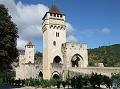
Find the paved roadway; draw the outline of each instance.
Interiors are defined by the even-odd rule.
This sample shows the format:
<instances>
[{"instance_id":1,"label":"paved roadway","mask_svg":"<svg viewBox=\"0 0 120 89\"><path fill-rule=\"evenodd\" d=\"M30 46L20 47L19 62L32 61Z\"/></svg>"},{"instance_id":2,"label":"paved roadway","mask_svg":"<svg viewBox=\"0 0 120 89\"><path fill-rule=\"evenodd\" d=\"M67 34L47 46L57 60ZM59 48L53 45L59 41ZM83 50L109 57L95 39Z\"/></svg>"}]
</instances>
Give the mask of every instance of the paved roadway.
<instances>
[{"instance_id":1,"label":"paved roadway","mask_svg":"<svg viewBox=\"0 0 120 89\"><path fill-rule=\"evenodd\" d=\"M2 84L1 86L0 84L0 89L37 89L34 87L23 87L17 86L13 86L6 84Z\"/></svg>"},{"instance_id":2,"label":"paved roadway","mask_svg":"<svg viewBox=\"0 0 120 89\"><path fill-rule=\"evenodd\" d=\"M1 85L0 83L0 89L46 89L44 88L40 88L30 87L25 87L15 86L11 86L7 84L3 84ZM82 89L93 89L91 87L87 88L89 87L85 88ZM47 89L58 89L56 88L46 88ZM103 89L108 89L106 88L100 88ZM62 89L64 88L59 88ZM116 88L119 89L120 89L120 88ZM66 89L68 89L67 87ZM97 87L96 89L98 89Z\"/></svg>"}]
</instances>

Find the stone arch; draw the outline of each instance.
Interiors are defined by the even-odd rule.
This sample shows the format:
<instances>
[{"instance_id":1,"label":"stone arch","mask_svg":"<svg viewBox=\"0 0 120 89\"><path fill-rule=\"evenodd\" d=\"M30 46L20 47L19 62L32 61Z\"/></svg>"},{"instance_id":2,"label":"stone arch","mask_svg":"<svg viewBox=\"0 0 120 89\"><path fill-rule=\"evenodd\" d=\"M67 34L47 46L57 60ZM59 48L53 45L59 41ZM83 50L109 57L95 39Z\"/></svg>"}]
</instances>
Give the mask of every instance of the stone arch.
<instances>
[{"instance_id":1,"label":"stone arch","mask_svg":"<svg viewBox=\"0 0 120 89\"><path fill-rule=\"evenodd\" d=\"M60 79L60 74L56 71L55 70L52 74L52 78L55 79Z\"/></svg>"},{"instance_id":2,"label":"stone arch","mask_svg":"<svg viewBox=\"0 0 120 89\"><path fill-rule=\"evenodd\" d=\"M53 60L53 63L60 63L62 61L60 57L61 56L55 56Z\"/></svg>"},{"instance_id":3,"label":"stone arch","mask_svg":"<svg viewBox=\"0 0 120 89\"><path fill-rule=\"evenodd\" d=\"M38 76L39 78L43 78L43 73L40 71Z\"/></svg>"},{"instance_id":4,"label":"stone arch","mask_svg":"<svg viewBox=\"0 0 120 89\"><path fill-rule=\"evenodd\" d=\"M82 60L83 62L83 57L79 54L74 54L71 59L71 66L74 67L80 67L82 65L81 62Z\"/></svg>"}]
</instances>

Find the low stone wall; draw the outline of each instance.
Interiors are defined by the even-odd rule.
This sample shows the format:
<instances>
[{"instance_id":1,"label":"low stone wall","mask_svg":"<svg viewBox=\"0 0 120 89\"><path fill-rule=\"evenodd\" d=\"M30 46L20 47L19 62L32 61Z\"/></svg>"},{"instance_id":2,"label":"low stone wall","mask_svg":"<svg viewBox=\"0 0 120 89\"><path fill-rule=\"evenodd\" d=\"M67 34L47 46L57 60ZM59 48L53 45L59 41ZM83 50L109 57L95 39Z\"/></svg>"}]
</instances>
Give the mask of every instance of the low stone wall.
<instances>
[{"instance_id":1,"label":"low stone wall","mask_svg":"<svg viewBox=\"0 0 120 89\"><path fill-rule=\"evenodd\" d=\"M71 74L74 75L75 73L82 74L90 74L93 73L91 72L96 73L109 76L110 78L111 76L111 74L114 73L120 73L120 67L94 67L80 68L70 67L69 70L70 73L71 71L70 76ZM68 71L67 69L66 71Z\"/></svg>"}]
</instances>

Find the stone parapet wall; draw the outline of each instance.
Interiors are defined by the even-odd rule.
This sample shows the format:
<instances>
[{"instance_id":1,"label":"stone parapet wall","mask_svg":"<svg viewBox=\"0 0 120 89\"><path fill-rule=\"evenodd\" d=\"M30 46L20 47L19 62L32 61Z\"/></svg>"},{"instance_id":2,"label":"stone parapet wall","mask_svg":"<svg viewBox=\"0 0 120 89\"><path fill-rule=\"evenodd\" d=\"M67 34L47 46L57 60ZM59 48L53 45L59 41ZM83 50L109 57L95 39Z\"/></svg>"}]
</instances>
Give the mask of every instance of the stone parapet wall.
<instances>
[{"instance_id":1,"label":"stone parapet wall","mask_svg":"<svg viewBox=\"0 0 120 89\"><path fill-rule=\"evenodd\" d=\"M114 73L119 73L120 71L120 67L94 67L80 68L76 68L70 67L69 70L70 71L77 73L86 74L96 73L109 76L110 78L111 76L111 74ZM68 71L67 69L66 71Z\"/></svg>"},{"instance_id":2,"label":"stone parapet wall","mask_svg":"<svg viewBox=\"0 0 120 89\"><path fill-rule=\"evenodd\" d=\"M62 44L62 48L64 49L68 48L66 49L72 49L70 48L74 49L78 49L76 50L83 49L87 49L87 44L85 43L80 44L80 43L71 42L67 42Z\"/></svg>"}]
</instances>

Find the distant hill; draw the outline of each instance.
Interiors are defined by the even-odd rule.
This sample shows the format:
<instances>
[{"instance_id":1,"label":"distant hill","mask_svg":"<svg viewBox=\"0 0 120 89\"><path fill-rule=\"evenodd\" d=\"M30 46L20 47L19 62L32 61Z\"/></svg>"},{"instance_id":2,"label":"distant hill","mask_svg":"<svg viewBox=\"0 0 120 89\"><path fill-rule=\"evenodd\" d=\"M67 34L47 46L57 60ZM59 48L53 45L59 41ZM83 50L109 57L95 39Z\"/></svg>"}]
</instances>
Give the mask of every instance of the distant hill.
<instances>
[{"instance_id":1,"label":"distant hill","mask_svg":"<svg viewBox=\"0 0 120 89\"><path fill-rule=\"evenodd\" d=\"M101 62L105 65L103 66L110 67L120 67L120 44L116 44L114 45L106 46L102 46L98 48L90 49L88 50L89 58L89 66L97 66L97 64Z\"/></svg>"}]
</instances>

